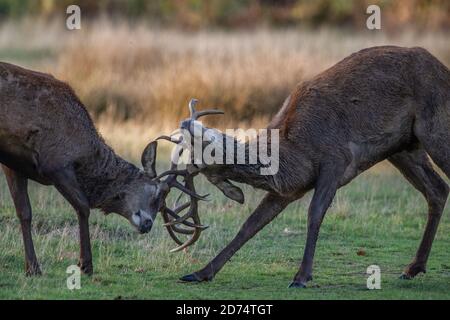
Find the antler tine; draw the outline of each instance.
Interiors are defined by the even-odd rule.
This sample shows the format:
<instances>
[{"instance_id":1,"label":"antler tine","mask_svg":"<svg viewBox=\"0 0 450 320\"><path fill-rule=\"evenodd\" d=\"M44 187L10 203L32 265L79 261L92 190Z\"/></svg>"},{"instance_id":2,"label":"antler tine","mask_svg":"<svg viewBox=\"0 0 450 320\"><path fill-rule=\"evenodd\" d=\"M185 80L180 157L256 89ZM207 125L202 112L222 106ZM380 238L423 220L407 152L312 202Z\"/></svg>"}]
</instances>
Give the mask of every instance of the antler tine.
<instances>
[{"instance_id":1,"label":"antler tine","mask_svg":"<svg viewBox=\"0 0 450 320\"><path fill-rule=\"evenodd\" d=\"M209 226L205 225L199 225L192 223L188 221L177 221L178 219L176 220L172 220L164 224L165 227L172 227L177 228L177 226L182 224L188 227L201 230L201 231L205 230L209 228ZM188 233L188 230L184 231L186 232L183 231L180 233L190 234L194 233L190 229ZM191 218L191 216L190 216L185 219ZM183 219L184 219L184 217L180 217ZM181 231L176 231L179 232Z\"/></svg>"},{"instance_id":2,"label":"antler tine","mask_svg":"<svg viewBox=\"0 0 450 320\"><path fill-rule=\"evenodd\" d=\"M185 176L189 173L188 172L187 170L169 170L162 173L154 178L156 180L158 180L165 176L172 175L178 175Z\"/></svg>"},{"instance_id":3,"label":"antler tine","mask_svg":"<svg viewBox=\"0 0 450 320\"><path fill-rule=\"evenodd\" d=\"M178 247L171 250L170 251L171 253L180 251L190 246L196 242L199 238L201 234L201 229L200 231L197 227L194 232L194 235L187 241Z\"/></svg>"},{"instance_id":4,"label":"antler tine","mask_svg":"<svg viewBox=\"0 0 450 320\"><path fill-rule=\"evenodd\" d=\"M195 108L195 107L198 103L198 100L196 99L191 99L189 103L190 119L192 120L196 120L203 116L207 115L224 114L224 112L220 110L205 110L197 112Z\"/></svg>"},{"instance_id":5,"label":"antler tine","mask_svg":"<svg viewBox=\"0 0 450 320\"><path fill-rule=\"evenodd\" d=\"M167 228L167 226L171 228L172 228L172 230L178 233L186 235L191 235L195 233L195 228L193 229L186 229L182 228L177 225L165 225Z\"/></svg>"},{"instance_id":6,"label":"antler tine","mask_svg":"<svg viewBox=\"0 0 450 320\"><path fill-rule=\"evenodd\" d=\"M196 115L195 120L196 120L203 116L208 115L224 114L224 112L220 110L215 110L211 109L213 110L205 110L197 112Z\"/></svg>"},{"instance_id":7,"label":"antler tine","mask_svg":"<svg viewBox=\"0 0 450 320\"><path fill-rule=\"evenodd\" d=\"M188 213L181 217L178 214L187 208L191 206L191 201L185 203L181 205L178 205L179 202L181 198L184 194L182 191L177 198L175 202L175 206L176 206L173 210L171 209L166 208L168 211L169 215L170 215L176 219L167 224L168 225L183 224L189 227L193 227L193 228L197 227L202 229L203 230L207 229L210 226L198 225L194 224L186 220L191 217L191 210L188 211Z\"/></svg>"},{"instance_id":8,"label":"antler tine","mask_svg":"<svg viewBox=\"0 0 450 320\"><path fill-rule=\"evenodd\" d=\"M164 222L165 222L164 225L169 232L169 234L174 241L178 244L180 245L185 244L176 236L175 232L178 233L186 235L190 235L195 233L195 230L188 230L175 225L170 225L171 220L168 215L173 215L173 212L170 212L170 208L169 211L163 211L162 214ZM196 225L189 223L193 227L191 228L196 228Z\"/></svg>"},{"instance_id":9,"label":"antler tine","mask_svg":"<svg viewBox=\"0 0 450 320\"><path fill-rule=\"evenodd\" d=\"M173 136L162 135L158 137L154 140L165 140L178 144L181 142L182 142L182 138L181 138L177 140L172 137Z\"/></svg>"},{"instance_id":10,"label":"antler tine","mask_svg":"<svg viewBox=\"0 0 450 320\"><path fill-rule=\"evenodd\" d=\"M195 116L196 112L195 106L198 104L198 100L194 98L190 100L189 104L190 118L195 120Z\"/></svg>"},{"instance_id":11,"label":"antler tine","mask_svg":"<svg viewBox=\"0 0 450 320\"><path fill-rule=\"evenodd\" d=\"M190 189L184 186L175 180L174 180L170 182L170 186L173 187L174 187L194 198L197 200L207 201L207 197L210 195L208 194L202 196L197 194Z\"/></svg>"},{"instance_id":12,"label":"antler tine","mask_svg":"<svg viewBox=\"0 0 450 320\"><path fill-rule=\"evenodd\" d=\"M190 201L182 205L176 207L173 211L176 215L177 214L190 206L191 202Z\"/></svg>"},{"instance_id":13,"label":"antler tine","mask_svg":"<svg viewBox=\"0 0 450 320\"><path fill-rule=\"evenodd\" d=\"M173 226L181 224L183 224L189 227L202 229L203 230L207 229L209 227L199 224L192 223L188 221L186 221L190 218L195 214L192 210L192 208L184 215L180 217L177 213L178 213L177 210L181 211L192 205L191 204L190 201L174 210L172 210L168 209L168 213L173 217L176 218L167 223L165 223L165 226Z\"/></svg>"},{"instance_id":14,"label":"antler tine","mask_svg":"<svg viewBox=\"0 0 450 320\"><path fill-rule=\"evenodd\" d=\"M168 230L169 235L178 245L182 245L184 243L176 236L175 232L171 226L166 226L167 232ZM164 209L161 213L164 221L166 223L170 222L170 219L167 212Z\"/></svg>"},{"instance_id":15,"label":"antler tine","mask_svg":"<svg viewBox=\"0 0 450 320\"><path fill-rule=\"evenodd\" d=\"M162 216L165 223L164 225L168 231L169 236L180 246L169 251L174 252L179 251L191 245L198 240L201 232L204 229L197 227L193 230L188 230L180 228L174 225L169 225L170 221L169 214L171 215L175 214L171 210L166 208L167 209L162 211ZM187 234L193 234L192 238L185 242L181 241L177 236L176 233Z\"/></svg>"},{"instance_id":16,"label":"antler tine","mask_svg":"<svg viewBox=\"0 0 450 320\"><path fill-rule=\"evenodd\" d=\"M181 224L183 224L188 227L194 228L198 228L202 230L209 228L209 226L205 226L200 224L197 224L187 221L187 219L192 217L192 213L189 212L185 215L181 217L175 212L171 209L165 208L167 214L168 214L174 218L176 219L169 219L167 223L166 221L163 226L175 226ZM190 206L190 203L185 204ZM185 206L184 209L186 208Z\"/></svg>"}]
</instances>

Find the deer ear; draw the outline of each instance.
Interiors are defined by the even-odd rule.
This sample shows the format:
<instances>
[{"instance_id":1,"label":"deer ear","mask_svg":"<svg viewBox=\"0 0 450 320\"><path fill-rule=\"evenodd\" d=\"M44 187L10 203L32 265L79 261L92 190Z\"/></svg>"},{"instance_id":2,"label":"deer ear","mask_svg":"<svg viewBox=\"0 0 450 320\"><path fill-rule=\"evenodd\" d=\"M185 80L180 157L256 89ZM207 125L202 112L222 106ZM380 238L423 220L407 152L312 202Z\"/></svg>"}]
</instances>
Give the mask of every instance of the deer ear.
<instances>
[{"instance_id":1,"label":"deer ear","mask_svg":"<svg viewBox=\"0 0 450 320\"><path fill-rule=\"evenodd\" d=\"M224 194L227 197L241 204L245 203L245 198L243 193L241 189L233 184L227 180L222 182L221 186L219 188Z\"/></svg>"},{"instance_id":2,"label":"deer ear","mask_svg":"<svg viewBox=\"0 0 450 320\"><path fill-rule=\"evenodd\" d=\"M220 179L209 177L206 178L212 183L219 189L220 189L225 196L241 204L245 203L245 198L243 193L241 189L238 187L232 184L229 180L225 179Z\"/></svg>"},{"instance_id":3,"label":"deer ear","mask_svg":"<svg viewBox=\"0 0 450 320\"><path fill-rule=\"evenodd\" d=\"M144 169L147 174L152 178L156 177L156 171L155 167L156 163L157 147L157 141L152 141L147 145L142 154L141 158L141 162Z\"/></svg>"}]
</instances>

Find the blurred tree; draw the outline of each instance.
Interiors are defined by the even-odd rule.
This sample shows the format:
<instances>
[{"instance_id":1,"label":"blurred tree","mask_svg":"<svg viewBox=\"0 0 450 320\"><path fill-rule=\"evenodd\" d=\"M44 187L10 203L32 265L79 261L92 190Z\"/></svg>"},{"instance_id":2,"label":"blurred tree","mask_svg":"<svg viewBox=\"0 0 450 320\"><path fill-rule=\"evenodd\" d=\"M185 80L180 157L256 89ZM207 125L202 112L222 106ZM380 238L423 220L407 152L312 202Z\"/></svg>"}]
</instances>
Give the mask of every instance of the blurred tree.
<instances>
[{"instance_id":1,"label":"blurred tree","mask_svg":"<svg viewBox=\"0 0 450 320\"><path fill-rule=\"evenodd\" d=\"M420 28L450 28L450 0L404 0L400 1L388 0L0 0L0 19L14 19L26 16L49 18L64 15L66 7L71 4L76 4L82 7L83 18L94 18L100 15L106 15L112 18L145 20L151 23L188 28L198 28L215 26L228 28L239 27L248 27L264 24L279 26L298 24L306 24L314 26L323 25L356 27L361 28L365 19L365 10L369 4L378 4L382 9L382 16L387 28L393 28L414 26Z\"/></svg>"},{"instance_id":2,"label":"blurred tree","mask_svg":"<svg viewBox=\"0 0 450 320\"><path fill-rule=\"evenodd\" d=\"M25 13L29 13L31 12L31 8L34 6L32 1L24 0L20 0L16 1L12 0L0 0L0 16L4 18L7 17L11 17L15 18L20 16L24 14Z\"/></svg>"}]
</instances>

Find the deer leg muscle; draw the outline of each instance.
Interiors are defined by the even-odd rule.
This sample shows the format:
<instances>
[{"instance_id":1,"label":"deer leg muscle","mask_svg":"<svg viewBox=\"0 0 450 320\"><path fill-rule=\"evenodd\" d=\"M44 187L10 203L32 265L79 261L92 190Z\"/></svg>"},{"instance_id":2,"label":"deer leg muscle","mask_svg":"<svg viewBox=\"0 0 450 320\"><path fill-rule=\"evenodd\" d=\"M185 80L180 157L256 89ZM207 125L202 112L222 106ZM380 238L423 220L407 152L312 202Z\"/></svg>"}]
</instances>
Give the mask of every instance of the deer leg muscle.
<instances>
[{"instance_id":1,"label":"deer leg muscle","mask_svg":"<svg viewBox=\"0 0 450 320\"><path fill-rule=\"evenodd\" d=\"M212 280L215 275L234 254L250 239L266 225L274 219L291 201L291 200L272 194L267 194L256 209L246 221L234 239L209 263L201 270L192 274L181 277L181 281L194 282L207 281Z\"/></svg>"},{"instance_id":2,"label":"deer leg muscle","mask_svg":"<svg viewBox=\"0 0 450 320\"><path fill-rule=\"evenodd\" d=\"M16 210L17 215L20 220L25 250L25 266L27 275L40 275L41 273L35 252L32 237L31 230L32 212L27 190L28 180L20 175L16 172L3 165L2 167L6 177L8 185Z\"/></svg>"},{"instance_id":3,"label":"deer leg muscle","mask_svg":"<svg viewBox=\"0 0 450 320\"><path fill-rule=\"evenodd\" d=\"M320 227L326 212L331 204L339 185L340 175L336 177L336 169L326 169L321 171L316 184L314 195L310 204L308 215L307 238L303 257L300 268L293 281L289 286L292 288L301 288L306 287L306 283L312 279L312 274L313 260Z\"/></svg>"},{"instance_id":4,"label":"deer leg muscle","mask_svg":"<svg viewBox=\"0 0 450 320\"><path fill-rule=\"evenodd\" d=\"M52 176L54 184L57 189L69 203L70 203L77 213L79 225L80 253L79 265L82 272L89 275L93 274L93 269L91 248L89 230L89 220L90 210L88 201L81 189L76 179L74 172L70 169L66 169L59 171Z\"/></svg>"},{"instance_id":5,"label":"deer leg muscle","mask_svg":"<svg viewBox=\"0 0 450 320\"><path fill-rule=\"evenodd\" d=\"M411 279L419 273L426 272L426 264L437 229L441 217L445 206L449 191L448 185L444 181L434 170L430 162L426 153L422 148L414 151L407 151L396 154L389 159L392 164L397 167L409 182L419 191L423 194L427 201L429 206L428 219L420 246L412 263L408 265L401 277L404 279Z\"/></svg>"}]
</instances>

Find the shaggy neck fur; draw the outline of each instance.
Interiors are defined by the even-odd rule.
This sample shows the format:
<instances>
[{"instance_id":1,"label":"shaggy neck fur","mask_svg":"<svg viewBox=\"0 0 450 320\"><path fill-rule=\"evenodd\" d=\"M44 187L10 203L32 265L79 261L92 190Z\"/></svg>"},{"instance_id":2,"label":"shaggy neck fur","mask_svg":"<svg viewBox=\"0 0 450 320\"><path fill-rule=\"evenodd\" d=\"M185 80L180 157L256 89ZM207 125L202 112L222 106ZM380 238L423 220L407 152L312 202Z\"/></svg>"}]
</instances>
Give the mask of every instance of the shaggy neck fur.
<instances>
[{"instance_id":1,"label":"shaggy neck fur","mask_svg":"<svg viewBox=\"0 0 450 320\"><path fill-rule=\"evenodd\" d=\"M256 156L256 163L250 165L248 160L252 143L259 142L260 136L244 143L240 142L236 139L221 133L212 131L216 141L224 141L219 145L223 146L223 164L205 164L202 172L207 176L217 179L227 179L242 183L248 184L256 188L281 194L289 194L294 193L299 189L308 188L312 179L312 163L307 157L307 152L302 150L300 146L296 143L292 143L285 138L278 146L279 150L278 159L278 171L274 174L266 175L262 174L261 169L269 167L265 164L261 163L260 158ZM231 145L226 143L227 139L233 140L234 152L233 164L227 164L226 160L227 148ZM238 164L237 150L239 150L238 146L245 151L245 164ZM271 140L269 134L267 145L267 150L272 150Z\"/></svg>"},{"instance_id":2,"label":"shaggy neck fur","mask_svg":"<svg viewBox=\"0 0 450 320\"><path fill-rule=\"evenodd\" d=\"M279 145L279 158L278 163L279 167L277 172L272 175L265 175L261 174L261 169L268 166L260 162L259 156L255 164L248 164L251 144L256 142L253 140L243 143L233 138L235 152L233 164L226 164L226 143L223 143L224 149L224 157L223 164L206 165L203 171L207 176L213 176L231 180L242 183L248 184L254 187L268 191L283 194L293 192L297 186L307 184L309 168L307 166L308 162L303 159L299 159L299 155L289 151L290 147L286 145ZM238 145L245 151L245 155L247 160L245 164L237 164L237 155ZM268 149L271 150L271 141L269 138L268 143ZM227 137L226 135L221 135L224 142ZM299 172L305 172L305 174L299 174ZM256 141L260 138L256 137Z\"/></svg>"},{"instance_id":3,"label":"shaggy neck fur","mask_svg":"<svg viewBox=\"0 0 450 320\"><path fill-rule=\"evenodd\" d=\"M100 208L107 213L108 200L114 197L122 191L124 187L136 180L141 178L145 174L139 168L119 157L107 144L102 143L95 149L97 150L84 159L78 162L75 169L78 181L87 197L91 208Z\"/></svg>"}]
</instances>

